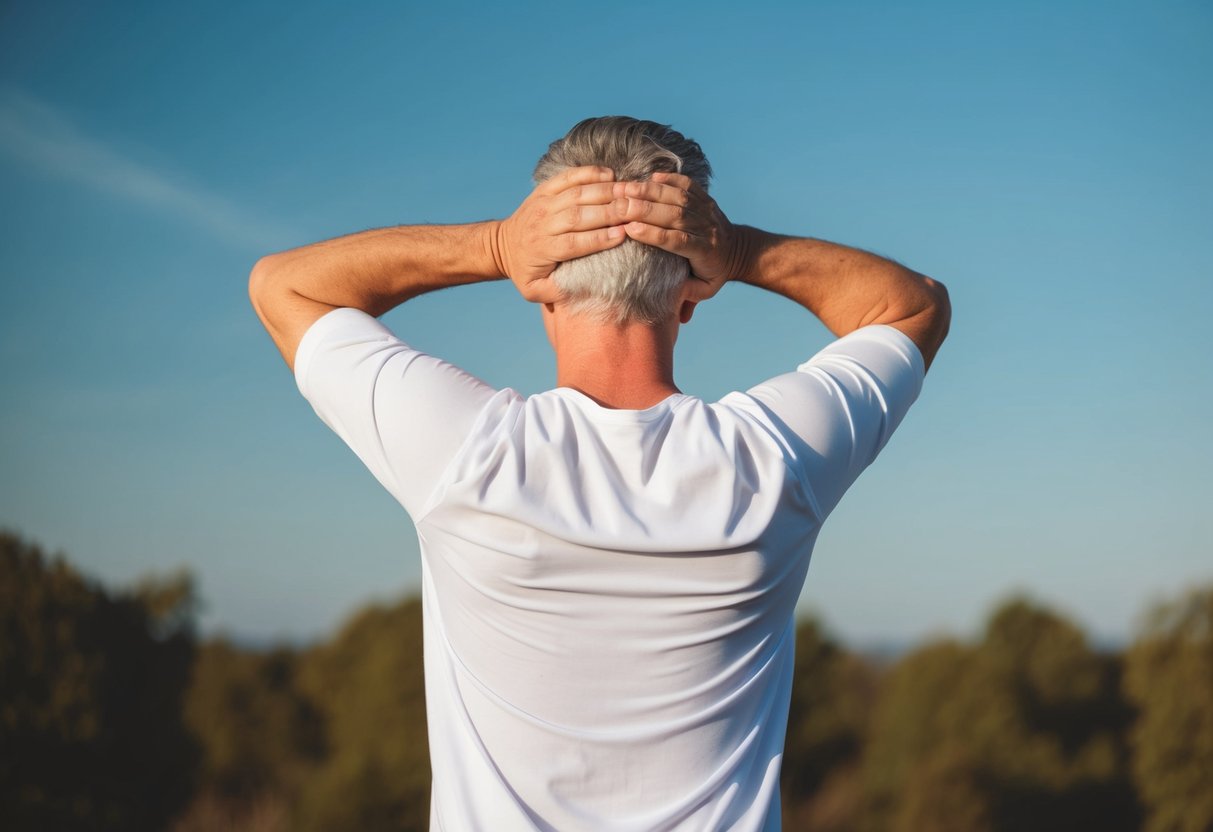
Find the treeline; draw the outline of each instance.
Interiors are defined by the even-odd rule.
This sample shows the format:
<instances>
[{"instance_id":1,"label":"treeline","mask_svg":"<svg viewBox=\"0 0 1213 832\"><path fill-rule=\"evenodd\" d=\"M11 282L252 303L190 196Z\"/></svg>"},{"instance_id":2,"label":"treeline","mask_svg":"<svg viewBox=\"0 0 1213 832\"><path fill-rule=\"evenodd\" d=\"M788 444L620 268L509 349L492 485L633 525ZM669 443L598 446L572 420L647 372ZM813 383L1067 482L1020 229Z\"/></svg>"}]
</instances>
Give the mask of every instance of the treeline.
<instances>
[{"instance_id":1,"label":"treeline","mask_svg":"<svg viewBox=\"0 0 1213 832\"><path fill-rule=\"evenodd\" d=\"M0 828L7 830L247 830L427 830L429 773L422 666L420 604L415 598L362 610L328 641L305 649L250 650L195 634L197 600L188 574L148 580L128 590L109 591L14 533L0 532ZM796 675L782 780L786 830L851 832L1042 832L1085 829L1196 832L1213 829L1213 585L1159 606L1124 653L1095 651L1076 624L1025 596L1008 600L990 615L980 640L934 640L885 665L852 653L812 618L798 627Z\"/></svg>"}]
</instances>

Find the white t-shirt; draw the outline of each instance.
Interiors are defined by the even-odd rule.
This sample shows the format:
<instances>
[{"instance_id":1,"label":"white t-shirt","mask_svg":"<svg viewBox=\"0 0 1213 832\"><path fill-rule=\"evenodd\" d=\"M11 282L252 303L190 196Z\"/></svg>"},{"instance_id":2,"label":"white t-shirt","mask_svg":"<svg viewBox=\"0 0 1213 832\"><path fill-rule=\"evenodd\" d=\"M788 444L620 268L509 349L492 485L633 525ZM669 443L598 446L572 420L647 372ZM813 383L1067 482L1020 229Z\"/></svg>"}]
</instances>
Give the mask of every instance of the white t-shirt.
<instances>
[{"instance_id":1,"label":"white t-shirt","mask_svg":"<svg viewBox=\"0 0 1213 832\"><path fill-rule=\"evenodd\" d=\"M370 314L342 307L315 321L299 344L295 371L300 392L413 518L421 551L426 695L432 770L432 830L779 830L779 777L792 681L795 607L821 524L864 468L877 456L921 390L924 359L910 338L890 326L869 325L837 340L793 371L712 403L678 393L643 411L607 409L568 387L524 398L511 388L496 390L465 371L407 346Z\"/></svg>"}]
</instances>

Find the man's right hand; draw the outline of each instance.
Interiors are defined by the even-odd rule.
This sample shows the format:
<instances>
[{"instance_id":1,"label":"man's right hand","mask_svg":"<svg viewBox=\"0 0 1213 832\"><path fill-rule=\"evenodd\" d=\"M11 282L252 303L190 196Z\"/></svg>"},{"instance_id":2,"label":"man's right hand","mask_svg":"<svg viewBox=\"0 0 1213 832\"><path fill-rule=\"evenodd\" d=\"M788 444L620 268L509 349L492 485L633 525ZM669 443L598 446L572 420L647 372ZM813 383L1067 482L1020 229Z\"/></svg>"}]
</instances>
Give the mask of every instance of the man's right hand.
<instances>
[{"instance_id":1,"label":"man's right hand","mask_svg":"<svg viewBox=\"0 0 1213 832\"><path fill-rule=\"evenodd\" d=\"M501 274L511 279L525 300L539 304L561 300L562 293L550 276L560 263L618 246L627 238L620 228L624 220L616 215L619 201L613 195L614 173L610 168L599 166L582 166L568 169L538 185L509 218L488 224L490 247L496 267Z\"/></svg>"},{"instance_id":2,"label":"man's right hand","mask_svg":"<svg viewBox=\"0 0 1213 832\"><path fill-rule=\"evenodd\" d=\"M673 173L654 173L647 182L615 182L614 195L628 200L627 207L620 210L620 216L629 222L623 227L628 237L687 258L692 271L692 300L703 300L714 296L727 280L741 278L748 267L744 231L730 222L711 196L689 177Z\"/></svg>"}]
</instances>

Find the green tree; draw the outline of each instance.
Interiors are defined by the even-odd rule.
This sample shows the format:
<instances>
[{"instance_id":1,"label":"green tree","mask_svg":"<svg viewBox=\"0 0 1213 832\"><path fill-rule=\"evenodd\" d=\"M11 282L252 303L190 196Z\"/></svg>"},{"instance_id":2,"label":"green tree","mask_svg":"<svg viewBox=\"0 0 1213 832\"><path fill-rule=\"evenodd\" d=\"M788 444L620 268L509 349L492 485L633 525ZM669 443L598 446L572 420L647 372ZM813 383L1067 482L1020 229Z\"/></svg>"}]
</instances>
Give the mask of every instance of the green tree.
<instances>
[{"instance_id":1,"label":"green tree","mask_svg":"<svg viewBox=\"0 0 1213 832\"><path fill-rule=\"evenodd\" d=\"M234 803L256 804L271 796L290 802L297 796L302 782L325 757L325 728L321 714L297 684L298 653L285 648L264 652L244 651L221 639L208 642L199 649L185 706L186 722L203 751L198 788L202 794Z\"/></svg>"},{"instance_id":2,"label":"green tree","mask_svg":"<svg viewBox=\"0 0 1213 832\"><path fill-rule=\"evenodd\" d=\"M917 798L911 790L918 767L940 749L963 756L964 763L974 769L971 735L980 719L1001 719L1000 715L987 709L969 689L974 679L975 650L953 640L940 640L923 646L899 660L886 679L873 716L863 763L863 809L860 828L883 832L896 826L899 815L924 818L932 809L920 803L933 798L924 794L915 806L906 810L902 805ZM973 815L989 815L989 797L983 789L968 798L979 805ZM980 779L974 770L965 779L974 782Z\"/></svg>"},{"instance_id":3,"label":"green tree","mask_svg":"<svg viewBox=\"0 0 1213 832\"><path fill-rule=\"evenodd\" d=\"M300 671L301 687L324 716L330 752L325 762L307 779L298 807L296 827L305 830L357 829L425 832L429 827L429 799L430 775L423 681L421 611L419 599L410 599L390 607L371 607L358 614L333 640L304 654Z\"/></svg>"},{"instance_id":4,"label":"green tree","mask_svg":"<svg viewBox=\"0 0 1213 832\"><path fill-rule=\"evenodd\" d=\"M988 736L983 749L996 779L994 809L999 829L1022 830L1095 828L1106 829L1138 829L1141 813L1131 782L1129 750L1124 738L1133 713L1120 692L1121 659L1102 655L1092 650L1077 625L1023 597L1010 599L991 616L979 654L979 665L995 687L1002 690L1013 718L1008 724L1015 738Z\"/></svg>"},{"instance_id":5,"label":"green tree","mask_svg":"<svg viewBox=\"0 0 1213 832\"><path fill-rule=\"evenodd\" d=\"M1134 752L1133 769L1138 790L1148 810L1146 828L1150 832L1205 832L1213 828L1213 586L1191 590L1186 596L1153 608L1137 641L1131 646L1126 658L1125 690L1141 711L1131 733Z\"/></svg>"},{"instance_id":6,"label":"green tree","mask_svg":"<svg viewBox=\"0 0 1213 832\"><path fill-rule=\"evenodd\" d=\"M193 623L194 591L188 574L146 580L133 591L113 594L86 580L60 557L48 558L39 547L8 531L0 532L0 827L10 830L159 830L188 798L197 753L181 721L181 706L194 649Z\"/></svg>"},{"instance_id":7,"label":"green tree","mask_svg":"<svg viewBox=\"0 0 1213 832\"><path fill-rule=\"evenodd\" d=\"M877 672L862 659L845 651L814 616L799 621L796 633L795 668L782 770L781 789L786 827L801 829L830 829L846 823L856 807L857 790L851 787L876 689Z\"/></svg>"},{"instance_id":8,"label":"green tree","mask_svg":"<svg viewBox=\"0 0 1213 832\"><path fill-rule=\"evenodd\" d=\"M895 832L992 832L995 828L989 798L989 787L981 781L981 768L968 750L955 744L945 743L937 746L909 772L903 797L898 805L891 828Z\"/></svg>"},{"instance_id":9,"label":"green tree","mask_svg":"<svg viewBox=\"0 0 1213 832\"><path fill-rule=\"evenodd\" d=\"M881 696L865 758L865 829L880 830L895 828L949 829L947 805L963 805L976 826L1006 832L1080 829L1127 830L1138 827L1140 813L1129 777L1128 749L1122 740L1131 712L1119 693L1119 662L1091 651L1077 626L1024 598L1012 598L992 613L982 641L974 647L948 640L926 646L900 661ZM941 788L924 793L924 782L938 782Z\"/></svg>"}]
</instances>

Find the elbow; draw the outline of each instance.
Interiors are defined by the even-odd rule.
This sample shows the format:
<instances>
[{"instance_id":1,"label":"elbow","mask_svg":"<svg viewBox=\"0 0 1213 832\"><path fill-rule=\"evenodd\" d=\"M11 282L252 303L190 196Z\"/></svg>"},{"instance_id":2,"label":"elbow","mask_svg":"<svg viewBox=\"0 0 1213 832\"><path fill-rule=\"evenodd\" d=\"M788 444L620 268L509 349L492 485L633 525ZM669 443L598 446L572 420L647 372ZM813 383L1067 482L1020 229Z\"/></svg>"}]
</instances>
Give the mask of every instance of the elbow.
<instances>
[{"instance_id":1,"label":"elbow","mask_svg":"<svg viewBox=\"0 0 1213 832\"><path fill-rule=\"evenodd\" d=\"M934 313L935 327L938 331L938 343L942 343L949 331L952 311L950 297L946 287L943 283L930 278L926 278L934 299L932 305Z\"/></svg>"},{"instance_id":2,"label":"elbow","mask_svg":"<svg viewBox=\"0 0 1213 832\"><path fill-rule=\"evenodd\" d=\"M950 330L951 314L951 305L949 293L943 283L924 276L924 284L929 295L929 302L921 314L921 338L920 345L924 358L925 368L929 368Z\"/></svg>"},{"instance_id":3,"label":"elbow","mask_svg":"<svg viewBox=\"0 0 1213 832\"><path fill-rule=\"evenodd\" d=\"M272 284L272 261L273 255L268 255L259 259L252 268L249 275L248 290L250 301L256 311L260 312L263 299Z\"/></svg>"},{"instance_id":4,"label":"elbow","mask_svg":"<svg viewBox=\"0 0 1213 832\"><path fill-rule=\"evenodd\" d=\"M268 262L272 255L260 258L253 266L249 275L249 289L250 297L255 297L259 292L264 290L269 269Z\"/></svg>"},{"instance_id":5,"label":"elbow","mask_svg":"<svg viewBox=\"0 0 1213 832\"><path fill-rule=\"evenodd\" d=\"M930 310L935 328L940 331L939 340L942 344L952 323L952 299L947 292L947 287L938 280L924 278L927 282L927 290L931 293Z\"/></svg>"}]
</instances>

